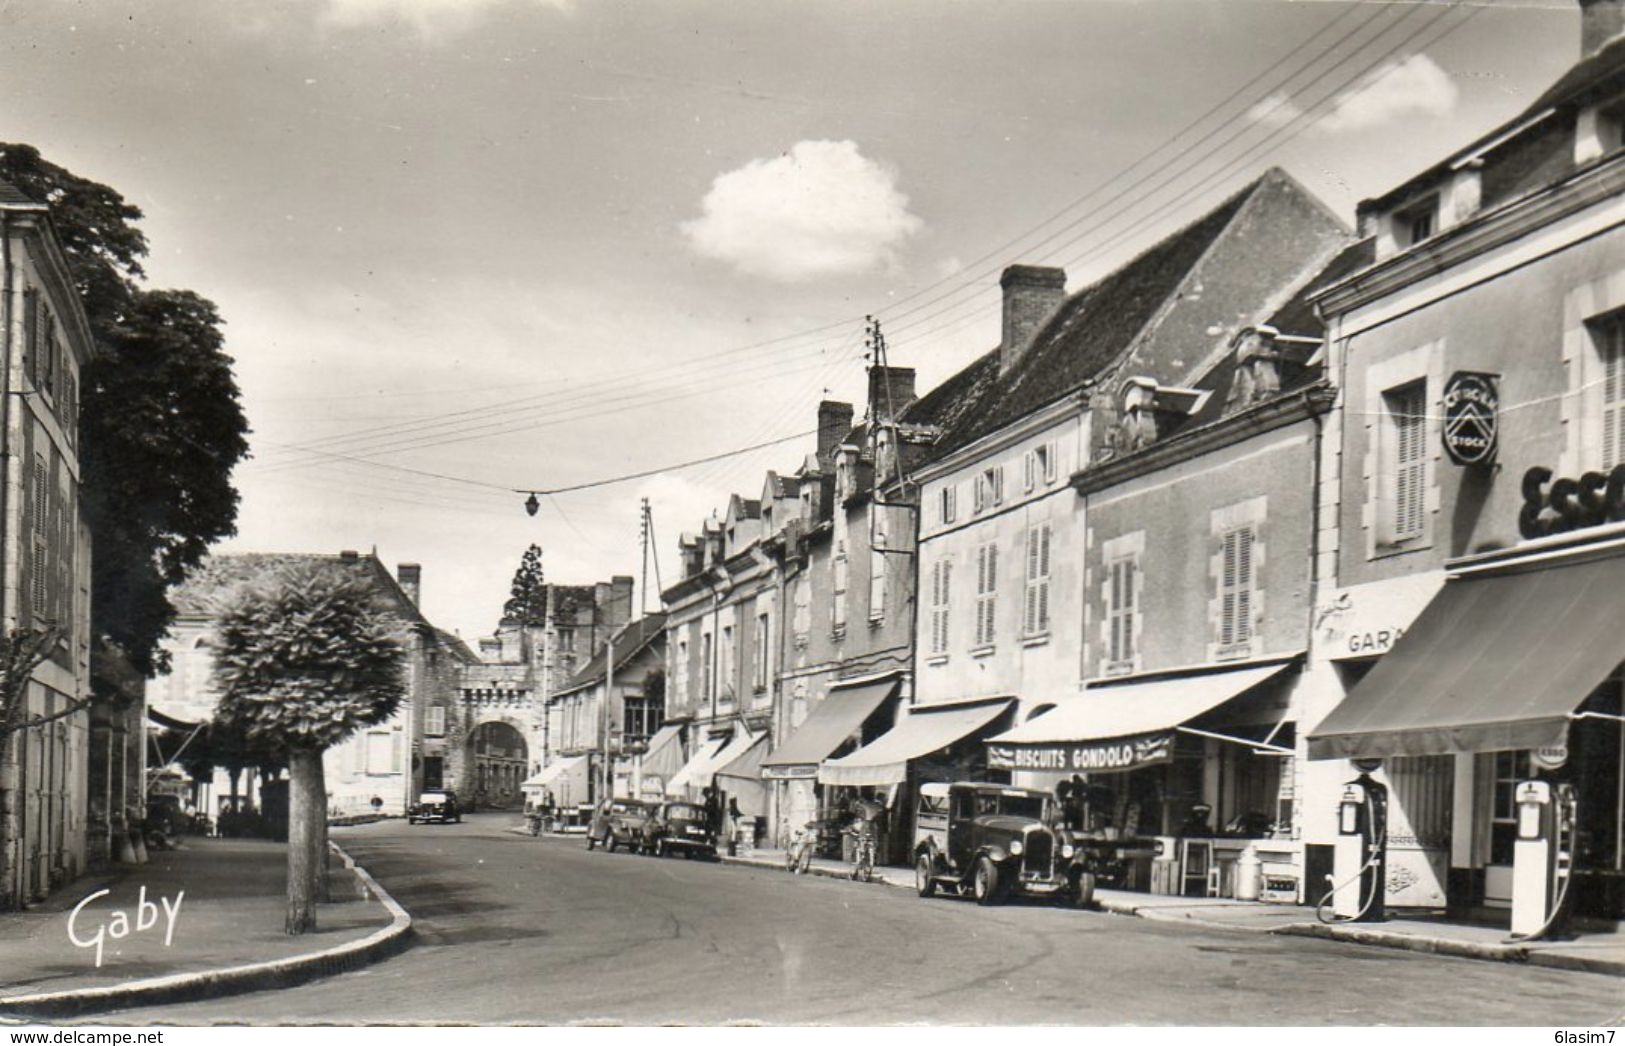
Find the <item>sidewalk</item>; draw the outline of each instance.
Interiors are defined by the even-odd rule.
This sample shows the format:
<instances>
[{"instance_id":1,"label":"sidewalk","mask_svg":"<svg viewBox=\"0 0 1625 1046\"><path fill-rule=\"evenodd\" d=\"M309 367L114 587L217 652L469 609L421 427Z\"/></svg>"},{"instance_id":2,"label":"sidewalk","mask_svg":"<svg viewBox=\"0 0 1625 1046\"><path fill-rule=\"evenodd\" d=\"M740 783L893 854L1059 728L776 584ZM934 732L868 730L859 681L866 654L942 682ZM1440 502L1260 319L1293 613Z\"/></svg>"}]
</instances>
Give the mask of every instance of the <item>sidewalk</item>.
<instances>
[{"instance_id":1,"label":"sidewalk","mask_svg":"<svg viewBox=\"0 0 1625 1046\"><path fill-rule=\"evenodd\" d=\"M269 987L359 964L382 953L409 929L410 921L365 874L336 853L331 862L332 903L319 906L317 931L293 938L284 934L286 847L276 842L185 837L180 850L153 853L145 865L119 865L58 890L47 902L24 912L0 914L0 1015L75 1013L145 1001L196 997ZM104 930L101 966L96 965L96 946L76 946L69 936L69 920L75 906L100 890L110 891L86 904L73 921L78 940L91 943ZM111 935L127 927L119 940Z\"/></svg>"},{"instance_id":2,"label":"sidewalk","mask_svg":"<svg viewBox=\"0 0 1625 1046\"><path fill-rule=\"evenodd\" d=\"M1381 923L1321 924L1310 907L1242 901L1153 895L1114 889L1096 889L1095 904L1110 913L1221 930L1316 937L1460 957L1516 962L1625 977L1625 932L1580 935L1572 940L1506 943L1507 931L1491 927L1444 922L1422 918L1393 918ZM724 863L784 871L786 854L781 850L757 850L752 856L722 857ZM913 889L913 870L896 867L877 868L875 881L894 887ZM814 858L809 874L849 879L849 866L843 862Z\"/></svg>"}]
</instances>

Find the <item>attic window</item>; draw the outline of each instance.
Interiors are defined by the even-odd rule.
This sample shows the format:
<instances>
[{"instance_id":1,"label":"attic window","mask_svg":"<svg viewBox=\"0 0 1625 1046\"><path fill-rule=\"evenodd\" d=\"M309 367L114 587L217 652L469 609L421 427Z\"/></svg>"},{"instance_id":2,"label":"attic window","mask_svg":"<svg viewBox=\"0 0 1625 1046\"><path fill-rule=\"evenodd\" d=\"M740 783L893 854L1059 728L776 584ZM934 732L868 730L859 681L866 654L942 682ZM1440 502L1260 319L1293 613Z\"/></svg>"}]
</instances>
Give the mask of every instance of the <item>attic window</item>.
<instances>
[{"instance_id":1,"label":"attic window","mask_svg":"<svg viewBox=\"0 0 1625 1046\"><path fill-rule=\"evenodd\" d=\"M1395 212L1393 222L1396 242L1401 249L1410 247L1432 236L1437 229L1439 199L1434 194Z\"/></svg>"}]
</instances>

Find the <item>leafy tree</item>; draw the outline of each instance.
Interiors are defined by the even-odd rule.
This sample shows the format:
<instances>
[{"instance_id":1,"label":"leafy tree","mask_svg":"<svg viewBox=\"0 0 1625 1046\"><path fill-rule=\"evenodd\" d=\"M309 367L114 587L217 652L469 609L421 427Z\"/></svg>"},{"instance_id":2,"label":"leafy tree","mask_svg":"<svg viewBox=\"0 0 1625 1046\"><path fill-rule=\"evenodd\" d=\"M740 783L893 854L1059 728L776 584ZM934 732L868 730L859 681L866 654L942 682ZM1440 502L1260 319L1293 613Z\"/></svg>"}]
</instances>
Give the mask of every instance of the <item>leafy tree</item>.
<instances>
[{"instance_id":1,"label":"leafy tree","mask_svg":"<svg viewBox=\"0 0 1625 1046\"><path fill-rule=\"evenodd\" d=\"M394 713L405 691L405 653L400 622L364 578L339 567L306 565L278 571L240 591L221 617L214 678L221 693L215 721L241 730L250 741L278 743L285 750L290 773L287 934L300 934L313 930L326 820L326 793L322 753L360 729L381 722Z\"/></svg>"},{"instance_id":2,"label":"leafy tree","mask_svg":"<svg viewBox=\"0 0 1625 1046\"><path fill-rule=\"evenodd\" d=\"M504 605L504 616L523 625L533 626L545 624L546 602L545 578L542 563L542 548L532 543L524 554L512 580L510 597Z\"/></svg>"},{"instance_id":3,"label":"leafy tree","mask_svg":"<svg viewBox=\"0 0 1625 1046\"><path fill-rule=\"evenodd\" d=\"M114 190L44 160L32 145L0 143L0 177L50 208L52 221L80 292L101 353L81 374L82 474L85 510L93 537L92 627L99 638L117 643L134 666L148 675L166 666L158 645L175 614L166 590L181 581L213 542L234 534L238 496L230 481L231 469L247 455L246 427L215 307L204 298L185 290L151 290L142 286L147 240L135 224L143 214Z\"/></svg>"}]
</instances>

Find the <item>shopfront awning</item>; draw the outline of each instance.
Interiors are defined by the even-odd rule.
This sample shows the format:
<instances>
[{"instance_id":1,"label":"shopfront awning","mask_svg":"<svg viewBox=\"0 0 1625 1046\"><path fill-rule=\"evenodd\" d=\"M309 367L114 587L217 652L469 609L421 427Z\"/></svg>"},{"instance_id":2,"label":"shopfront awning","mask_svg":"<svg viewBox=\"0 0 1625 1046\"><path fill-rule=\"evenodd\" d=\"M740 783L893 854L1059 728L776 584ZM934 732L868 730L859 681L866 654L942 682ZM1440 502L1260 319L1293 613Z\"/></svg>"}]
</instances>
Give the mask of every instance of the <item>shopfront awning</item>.
<instances>
[{"instance_id":1,"label":"shopfront awning","mask_svg":"<svg viewBox=\"0 0 1625 1046\"><path fill-rule=\"evenodd\" d=\"M521 792L529 796L538 796L543 789L551 791L557 804L565 805L587 800L587 777L589 766L589 756L581 755L562 759L545 767L521 783Z\"/></svg>"},{"instance_id":2,"label":"shopfront awning","mask_svg":"<svg viewBox=\"0 0 1625 1046\"><path fill-rule=\"evenodd\" d=\"M790 734L784 743L762 760L762 777L770 779L815 778L819 764L856 733L874 711L897 691L898 680L891 680L831 691L813 710L806 720Z\"/></svg>"},{"instance_id":3,"label":"shopfront awning","mask_svg":"<svg viewBox=\"0 0 1625 1046\"><path fill-rule=\"evenodd\" d=\"M1006 770L1087 773L1126 771L1172 759L1175 734L1187 723L1286 671L1291 661L1186 676L1092 686L1046 713L987 741L989 767Z\"/></svg>"},{"instance_id":4,"label":"shopfront awning","mask_svg":"<svg viewBox=\"0 0 1625 1046\"><path fill-rule=\"evenodd\" d=\"M1310 759L1372 758L1538 748L1563 744L1572 712L1625 658L1625 632L1619 611L1625 587L1625 555L1571 561L1549 560L1497 572L1469 573L1451 578L1376 666L1309 735Z\"/></svg>"},{"instance_id":5,"label":"shopfront awning","mask_svg":"<svg viewBox=\"0 0 1625 1046\"><path fill-rule=\"evenodd\" d=\"M696 791L710 784L719 757L731 740L727 737L709 738L696 746L693 755L666 784L665 791L668 796L680 798L687 797L691 788Z\"/></svg>"},{"instance_id":6,"label":"shopfront awning","mask_svg":"<svg viewBox=\"0 0 1625 1046\"><path fill-rule=\"evenodd\" d=\"M719 767L714 774L717 785L736 802L742 814L752 817L760 817L766 814L766 787L761 778L762 761L767 751L767 735L763 733L748 738L742 735L719 756Z\"/></svg>"},{"instance_id":7,"label":"shopfront awning","mask_svg":"<svg viewBox=\"0 0 1625 1046\"><path fill-rule=\"evenodd\" d=\"M639 773L642 790L646 792L663 793L666 782L680 770L684 762L681 741L682 728L677 725L662 726L650 739L646 749L639 761Z\"/></svg>"},{"instance_id":8,"label":"shopfront awning","mask_svg":"<svg viewBox=\"0 0 1625 1046\"><path fill-rule=\"evenodd\" d=\"M912 706L891 730L850 755L820 764L817 778L821 783L850 786L884 786L900 783L906 779L908 762L940 750L987 726L1008 708L1012 698L998 698L987 701L936 706Z\"/></svg>"}]
</instances>

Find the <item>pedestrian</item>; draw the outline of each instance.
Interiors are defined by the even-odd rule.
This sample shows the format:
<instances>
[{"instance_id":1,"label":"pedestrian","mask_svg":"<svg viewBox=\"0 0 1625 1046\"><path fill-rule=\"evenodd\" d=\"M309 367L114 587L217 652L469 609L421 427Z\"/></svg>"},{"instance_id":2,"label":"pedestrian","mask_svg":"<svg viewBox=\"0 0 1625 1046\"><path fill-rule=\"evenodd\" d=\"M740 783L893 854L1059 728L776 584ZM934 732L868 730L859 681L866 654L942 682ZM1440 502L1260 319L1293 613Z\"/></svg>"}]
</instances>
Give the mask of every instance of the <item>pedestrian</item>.
<instances>
[{"instance_id":1,"label":"pedestrian","mask_svg":"<svg viewBox=\"0 0 1625 1046\"><path fill-rule=\"evenodd\" d=\"M611 805L610 800L606 798L600 802L595 809L590 822L587 839L587 848L590 852L599 844L606 844L609 837L609 817Z\"/></svg>"}]
</instances>

